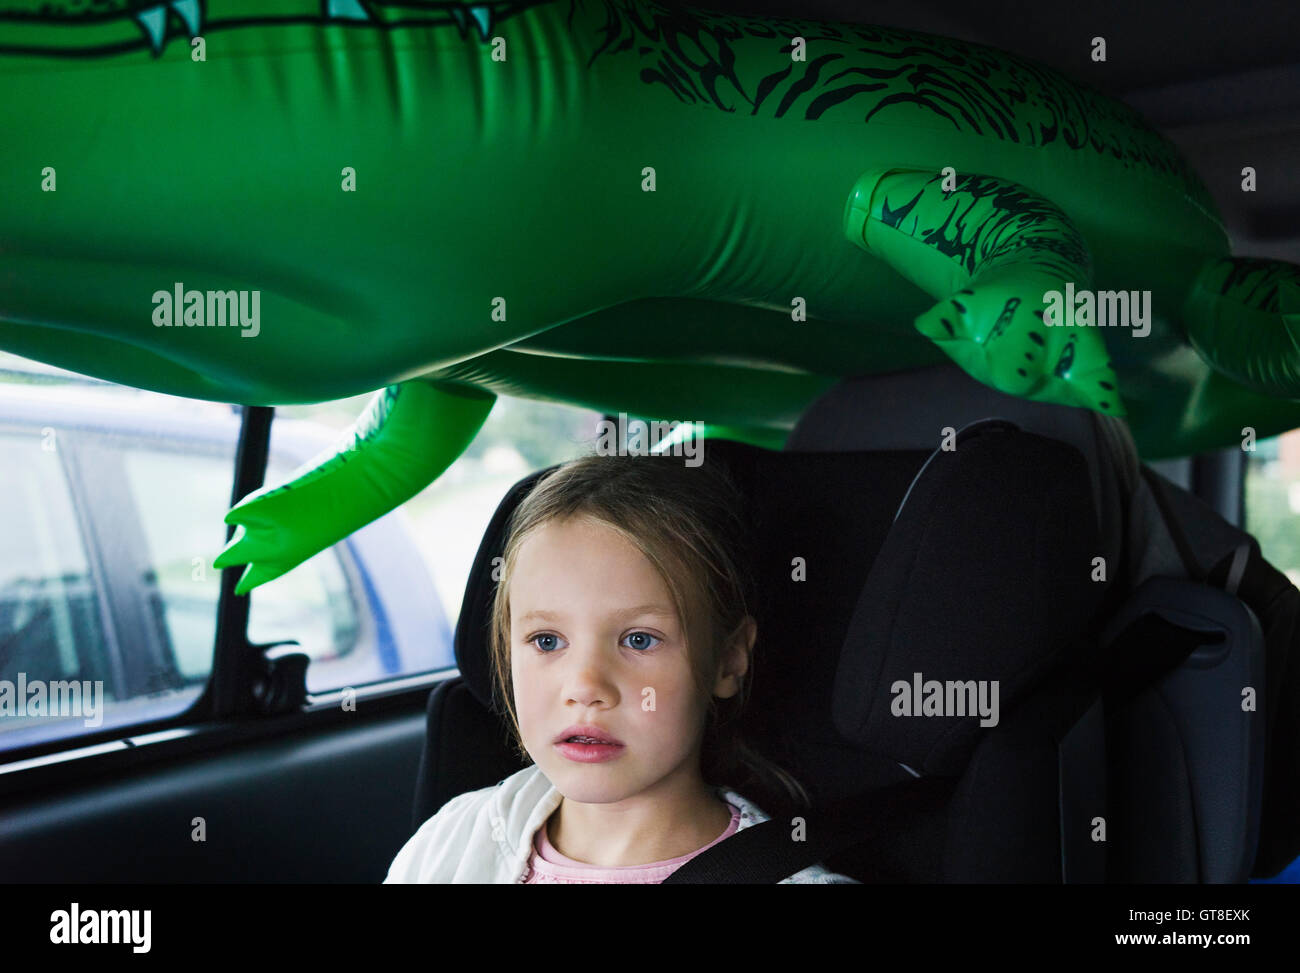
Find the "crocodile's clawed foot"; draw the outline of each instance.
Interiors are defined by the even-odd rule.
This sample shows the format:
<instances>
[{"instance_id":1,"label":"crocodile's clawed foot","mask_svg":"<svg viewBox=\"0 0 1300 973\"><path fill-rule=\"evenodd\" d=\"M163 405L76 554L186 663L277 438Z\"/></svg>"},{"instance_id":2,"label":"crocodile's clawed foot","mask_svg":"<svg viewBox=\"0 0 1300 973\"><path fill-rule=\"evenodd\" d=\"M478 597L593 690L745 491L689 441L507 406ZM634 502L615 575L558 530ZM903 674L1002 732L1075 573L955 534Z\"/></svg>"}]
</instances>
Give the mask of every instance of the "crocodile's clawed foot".
<instances>
[{"instance_id":1,"label":"crocodile's clawed foot","mask_svg":"<svg viewBox=\"0 0 1300 973\"><path fill-rule=\"evenodd\" d=\"M1062 290L1061 281L1022 272L1005 280L984 282L956 293L916 319L916 329L934 342L972 377L1002 392L1032 400L1074 404L1109 415L1124 416L1125 410L1103 338L1097 328L1068 326L1051 321L1047 293Z\"/></svg>"}]
</instances>

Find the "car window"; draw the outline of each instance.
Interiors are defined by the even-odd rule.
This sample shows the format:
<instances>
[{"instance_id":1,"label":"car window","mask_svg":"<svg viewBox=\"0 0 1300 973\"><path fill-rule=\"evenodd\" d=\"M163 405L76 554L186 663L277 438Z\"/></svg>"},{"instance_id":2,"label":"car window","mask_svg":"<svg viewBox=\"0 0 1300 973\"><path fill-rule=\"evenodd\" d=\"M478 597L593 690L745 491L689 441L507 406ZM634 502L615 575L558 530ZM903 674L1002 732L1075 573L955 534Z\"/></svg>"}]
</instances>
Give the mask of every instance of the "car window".
<instances>
[{"instance_id":1,"label":"car window","mask_svg":"<svg viewBox=\"0 0 1300 973\"><path fill-rule=\"evenodd\" d=\"M0 504L0 584L6 591L0 658L7 682L26 705L22 719L0 706L0 748L10 749L169 718L187 709L201 693L212 663L217 581L210 570L195 571L195 564L216 555L225 533L219 518L228 503L240 417L232 406L172 397L86 379L71 373L4 355L0 395L0 429L6 429Z\"/></svg>"},{"instance_id":2,"label":"car window","mask_svg":"<svg viewBox=\"0 0 1300 973\"><path fill-rule=\"evenodd\" d=\"M110 670L101 600L55 437L46 429L7 430L0 426L0 518L0 682L10 691L0 714L0 750L77 733L81 722L75 713L51 713L49 690L53 683L100 684L102 699L115 700L118 683ZM34 688L43 686L41 706L35 705Z\"/></svg>"},{"instance_id":3,"label":"car window","mask_svg":"<svg viewBox=\"0 0 1300 973\"><path fill-rule=\"evenodd\" d=\"M298 642L301 650L314 661L328 661L344 656L357 646L360 626L357 606L341 566L337 549L332 548L317 555L284 576L255 589L248 631L249 642L264 644L293 640Z\"/></svg>"},{"instance_id":4,"label":"car window","mask_svg":"<svg viewBox=\"0 0 1300 973\"><path fill-rule=\"evenodd\" d=\"M149 563L148 583L161 603L162 620L180 682L205 681L212 668L216 626L216 612L220 591L220 574L209 565L224 544L226 529L223 519L231 493L233 450L198 456L131 445L121 451L132 498L142 515L139 522L147 544ZM185 489L177 489L178 479L184 481Z\"/></svg>"},{"instance_id":5,"label":"car window","mask_svg":"<svg viewBox=\"0 0 1300 973\"><path fill-rule=\"evenodd\" d=\"M1245 493L1246 530L1258 539L1263 556L1294 583L1300 586L1300 429L1279 436L1256 441L1254 450L1246 450Z\"/></svg>"},{"instance_id":6,"label":"car window","mask_svg":"<svg viewBox=\"0 0 1300 973\"><path fill-rule=\"evenodd\" d=\"M210 564L226 543L227 526L223 519L230 506L236 430L233 426L225 442L200 449L192 444L189 452L153 448L138 442L116 444L115 451L121 455L132 500L147 544L149 592L167 639L176 684L201 687L211 672L216 632L216 615L220 592L220 574ZM312 660L336 660L356 648L362 626L353 590L341 564L345 543L322 552L279 579L254 590L250 606L247 636L252 643L267 644L294 640ZM291 458L274 453L268 462L268 480L275 482L297 465ZM313 693L331 687L309 668L308 687ZM96 467L104 469L109 461L99 456Z\"/></svg>"},{"instance_id":7,"label":"car window","mask_svg":"<svg viewBox=\"0 0 1300 973\"><path fill-rule=\"evenodd\" d=\"M224 517L232 487L241 409L230 405L168 396L97 380L0 352L0 751L165 720L187 710L202 692L212 665L219 577L207 566L224 543Z\"/></svg>"}]
</instances>

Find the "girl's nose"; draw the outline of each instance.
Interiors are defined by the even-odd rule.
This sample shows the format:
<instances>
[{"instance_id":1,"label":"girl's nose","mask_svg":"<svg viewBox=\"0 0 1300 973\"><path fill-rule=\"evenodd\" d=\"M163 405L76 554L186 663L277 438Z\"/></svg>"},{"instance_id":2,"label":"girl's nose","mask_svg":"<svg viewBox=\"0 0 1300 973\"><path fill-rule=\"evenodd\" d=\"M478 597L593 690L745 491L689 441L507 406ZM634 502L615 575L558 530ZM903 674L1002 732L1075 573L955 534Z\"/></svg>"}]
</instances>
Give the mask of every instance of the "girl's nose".
<instances>
[{"instance_id":1,"label":"girl's nose","mask_svg":"<svg viewBox=\"0 0 1300 973\"><path fill-rule=\"evenodd\" d=\"M598 703L611 704L616 701L617 692L614 686L613 676L608 654L590 645L568 655L572 667L566 675L565 690L566 696L583 705L594 705Z\"/></svg>"}]
</instances>

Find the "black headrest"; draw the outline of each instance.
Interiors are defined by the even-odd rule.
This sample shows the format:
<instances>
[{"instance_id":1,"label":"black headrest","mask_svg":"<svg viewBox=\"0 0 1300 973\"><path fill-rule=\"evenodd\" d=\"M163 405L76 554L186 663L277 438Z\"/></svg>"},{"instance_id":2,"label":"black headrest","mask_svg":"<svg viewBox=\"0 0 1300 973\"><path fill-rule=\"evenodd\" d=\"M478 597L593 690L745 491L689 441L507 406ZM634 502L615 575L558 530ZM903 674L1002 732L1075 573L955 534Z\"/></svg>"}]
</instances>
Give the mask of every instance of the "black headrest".
<instances>
[{"instance_id":1,"label":"black headrest","mask_svg":"<svg viewBox=\"0 0 1300 973\"><path fill-rule=\"evenodd\" d=\"M925 697L926 682L935 687L972 681L990 692L995 681L1000 710L1014 706L1048 671L1063 661L1099 608L1103 589L1094 561L1100 549L1100 535L1092 515L1088 468L1078 450L1057 441L987 423L972 436L959 438L954 451L937 451L913 486L877 556L858 599L836 676L833 704L834 724L850 741L893 757L925 775L958 773L966 764L981 732L980 716L917 718L896 715L893 703L905 695L911 704Z\"/></svg>"},{"instance_id":2,"label":"black headrest","mask_svg":"<svg viewBox=\"0 0 1300 973\"><path fill-rule=\"evenodd\" d=\"M513 511L539 480L556 467L552 466L525 476L508 491L499 504L486 530L468 578L454 637L454 653L458 668L468 688L481 705L504 716L504 710L493 703L490 645L490 620L497 579L505 546L507 525Z\"/></svg>"},{"instance_id":3,"label":"black headrest","mask_svg":"<svg viewBox=\"0 0 1300 973\"><path fill-rule=\"evenodd\" d=\"M1086 409L1024 399L1004 394L976 380L950 361L935 366L848 378L836 383L805 409L786 441L786 449L800 451L929 449L937 445L944 427L959 429L985 417L1000 417L1014 422L1021 430L1066 442L1081 451L1088 467L1094 513L1101 528L1102 555L1113 565L1121 557L1125 535L1125 512L1137 483L1138 454L1125 420Z\"/></svg>"},{"instance_id":4,"label":"black headrest","mask_svg":"<svg viewBox=\"0 0 1300 973\"><path fill-rule=\"evenodd\" d=\"M1092 504L1086 465L1073 447L1014 430L963 438L954 453L921 450L823 453L775 452L731 441L707 440L705 459L723 463L748 499L755 534L758 636L750 701L743 718L746 732L757 746L807 785L817 800L833 800L906 775L899 762L919 771L946 768L975 743L979 721L890 719L888 682L918 672L941 679L999 678L1006 702L1061 655L1065 637L1089 614L1089 553L1098 547L1096 521L1086 513ZM502 555L508 516L545 471L526 476L506 494L487 529L467 586L455 638L456 661L472 693L486 708L492 699L487 625L494 589L494 559Z\"/></svg>"}]
</instances>

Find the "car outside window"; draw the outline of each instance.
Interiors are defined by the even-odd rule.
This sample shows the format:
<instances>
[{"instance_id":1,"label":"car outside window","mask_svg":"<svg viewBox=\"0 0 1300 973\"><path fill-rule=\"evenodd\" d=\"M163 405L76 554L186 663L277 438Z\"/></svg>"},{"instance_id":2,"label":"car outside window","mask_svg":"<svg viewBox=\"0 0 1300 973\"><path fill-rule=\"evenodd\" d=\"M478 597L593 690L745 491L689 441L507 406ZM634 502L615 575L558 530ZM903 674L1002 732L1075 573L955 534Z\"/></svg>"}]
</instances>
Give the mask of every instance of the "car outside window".
<instances>
[{"instance_id":1,"label":"car outside window","mask_svg":"<svg viewBox=\"0 0 1300 973\"><path fill-rule=\"evenodd\" d=\"M0 643L0 752L165 719L185 711L201 693L212 663L216 580L209 569L204 578L193 566L219 551L225 532L219 518L228 502L240 416L232 406L186 400L83 379L70 373L3 355L0 359L0 430L5 446L0 456L0 588L4 588Z\"/></svg>"},{"instance_id":2,"label":"car outside window","mask_svg":"<svg viewBox=\"0 0 1300 973\"><path fill-rule=\"evenodd\" d=\"M1246 530L1258 539L1263 556L1295 584L1300 587L1300 430L1256 442L1254 451L1246 450L1245 492Z\"/></svg>"},{"instance_id":3,"label":"car outside window","mask_svg":"<svg viewBox=\"0 0 1300 973\"><path fill-rule=\"evenodd\" d=\"M0 749L77 733L82 721L29 714L27 694L18 701L18 686L71 681L101 683L106 702L115 701L122 685L118 674L110 670L108 655L102 650L108 637L101 599L55 439L39 430L6 428L0 423L0 511L0 685L10 687L11 696L0 716Z\"/></svg>"}]
</instances>

